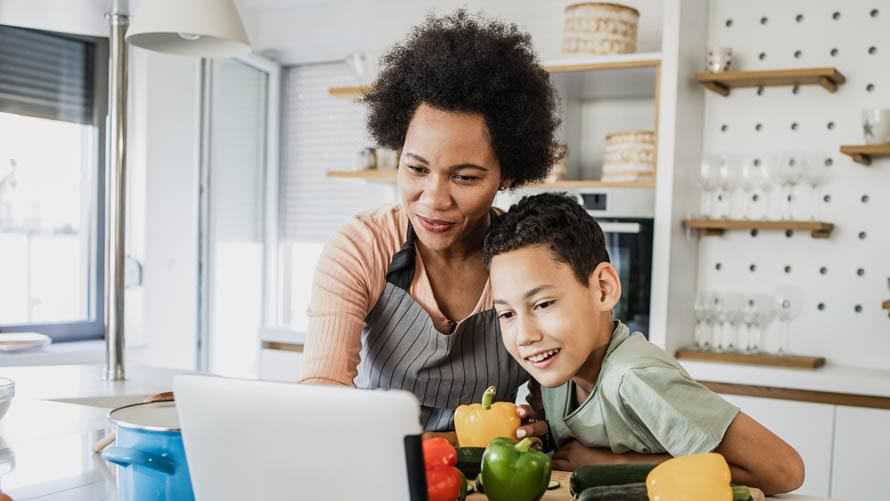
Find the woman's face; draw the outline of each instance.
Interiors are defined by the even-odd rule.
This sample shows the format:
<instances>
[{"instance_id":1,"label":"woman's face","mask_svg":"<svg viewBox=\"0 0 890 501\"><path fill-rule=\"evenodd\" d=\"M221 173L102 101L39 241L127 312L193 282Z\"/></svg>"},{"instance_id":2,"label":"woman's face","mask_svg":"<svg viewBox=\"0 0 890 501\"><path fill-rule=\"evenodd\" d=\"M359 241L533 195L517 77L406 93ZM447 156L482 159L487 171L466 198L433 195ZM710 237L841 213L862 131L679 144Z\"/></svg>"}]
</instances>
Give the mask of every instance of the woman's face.
<instances>
[{"instance_id":1,"label":"woman's face","mask_svg":"<svg viewBox=\"0 0 890 501\"><path fill-rule=\"evenodd\" d=\"M480 114L446 112L421 103L409 125L399 164L398 182L403 202L418 238L429 250L440 251L452 249L479 234L480 227L485 224L496 193L503 181L500 168L483 118Z\"/></svg>"}]
</instances>

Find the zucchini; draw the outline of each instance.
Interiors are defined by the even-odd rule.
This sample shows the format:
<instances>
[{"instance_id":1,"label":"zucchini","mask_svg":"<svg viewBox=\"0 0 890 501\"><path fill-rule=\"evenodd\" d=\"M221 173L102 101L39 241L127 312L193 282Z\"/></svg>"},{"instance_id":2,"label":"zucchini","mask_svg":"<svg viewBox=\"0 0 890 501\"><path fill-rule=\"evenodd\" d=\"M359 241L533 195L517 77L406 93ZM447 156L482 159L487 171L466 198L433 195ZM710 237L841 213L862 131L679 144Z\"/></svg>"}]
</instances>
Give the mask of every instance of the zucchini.
<instances>
[{"instance_id":1,"label":"zucchini","mask_svg":"<svg viewBox=\"0 0 890 501\"><path fill-rule=\"evenodd\" d=\"M608 501L620 499L622 501L647 501L649 500L645 481L618 485L601 485L584 489L581 493L576 496L576 501ZM733 501L754 501L748 487L732 485Z\"/></svg>"},{"instance_id":2,"label":"zucchini","mask_svg":"<svg viewBox=\"0 0 890 501\"><path fill-rule=\"evenodd\" d=\"M628 483L620 485L603 485L586 488L574 499L577 501L613 501L617 500L626 501L649 501L646 485L643 481L642 482Z\"/></svg>"},{"instance_id":3,"label":"zucchini","mask_svg":"<svg viewBox=\"0 0 890 501\"><path fill-rule=\"evenodd\" d=\"M620 485L638 483L645 483L648 473L657 465L653 464L604 464L602 465L590 465L577 468L570 477L570 493L576 495L591 487Z\"/></svg>"},{"instance_id":4,"label":"zucchini","mask_svg":"<svg viewBox=\"0 0 890 501\"><path fill-rule=\"evenodd\" d=\"M463 473L466 478L475 478L481 471L481 466L482 458L485 448L475 447L461 447L457 449L457 458L456 467Z\"/></svg>"}]
</instances>

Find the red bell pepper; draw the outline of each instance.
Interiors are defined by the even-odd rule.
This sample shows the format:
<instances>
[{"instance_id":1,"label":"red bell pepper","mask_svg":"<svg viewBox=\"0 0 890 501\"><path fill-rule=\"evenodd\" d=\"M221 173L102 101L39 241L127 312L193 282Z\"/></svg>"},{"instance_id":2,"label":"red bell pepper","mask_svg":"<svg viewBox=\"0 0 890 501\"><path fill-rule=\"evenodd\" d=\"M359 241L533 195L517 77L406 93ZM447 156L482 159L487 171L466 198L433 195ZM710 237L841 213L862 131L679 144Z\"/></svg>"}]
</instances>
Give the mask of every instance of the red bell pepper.
<instances>
[{"instance_id":1,"label":"red bell pepper","mask_svg":"<svg viewBox=\"0 0 890 501\"><path fill-rule=\"evenodd\" d=\"M444 438L433 438L422 441L427 487L428 501L464 501L467 491L467 482L462 473L456 468L457 456L455 448Z\"/></svg>"}]
</instances>

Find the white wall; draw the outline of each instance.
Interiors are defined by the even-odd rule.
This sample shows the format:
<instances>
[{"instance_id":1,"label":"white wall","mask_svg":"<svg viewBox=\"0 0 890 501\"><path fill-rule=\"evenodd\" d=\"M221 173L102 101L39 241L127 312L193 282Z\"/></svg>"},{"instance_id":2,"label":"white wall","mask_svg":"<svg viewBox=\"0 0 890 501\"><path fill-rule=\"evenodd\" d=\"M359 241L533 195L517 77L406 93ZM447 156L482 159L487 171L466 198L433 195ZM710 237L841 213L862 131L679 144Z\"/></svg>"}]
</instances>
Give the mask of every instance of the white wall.
<instances>
[{"instance_id":1,"label":"white wall","mask_svg":"<svg viewBox=\"0 0 890 501\"><path fill-rule=\"evenodd\" d=\"M352 52L364 51L373 62L388 46L401 39L429 13L446 14L459 7L517 23L520 28L531 34L533 43L540 57L544 59L559 57L562 31L563 0L478 0L472 1L450 0L425 1L405 0L332 0L324 2L308 0L241 0L239 4L252 43L256 51L274 50L283 64L339 59ZM661 0L629 0L620 2L635 7L642 12L638 51L660 51L661 11Z\"/></svg>"},{"instance_id":2,"label":"white wall","mask_svg":"<svg viewBox=\"0 0 890 501\"><path fill-rule=\"evenodd\" d=\"M73 34L95 36L108 36L108 25L104 18L104 14L109 11L111 0L0 0L0 24L68 33Z\"/></svg>"}]
</instances>

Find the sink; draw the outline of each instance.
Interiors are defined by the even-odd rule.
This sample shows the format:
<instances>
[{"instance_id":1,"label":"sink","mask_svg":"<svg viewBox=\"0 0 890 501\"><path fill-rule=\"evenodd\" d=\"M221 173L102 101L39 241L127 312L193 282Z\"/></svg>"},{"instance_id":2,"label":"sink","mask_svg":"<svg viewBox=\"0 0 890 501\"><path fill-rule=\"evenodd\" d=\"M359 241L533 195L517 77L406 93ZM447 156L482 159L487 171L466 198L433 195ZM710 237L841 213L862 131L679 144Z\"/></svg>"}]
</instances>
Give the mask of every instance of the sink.
<instances>
[{"instance_id":1,"label":"sink","mask_svg":"<svg viewBox=\"0 0 890 501\"><path fill-rule=\"evenodd\" d=\"M148 395L119 395L117 396L105 396L89 397L66 399L53 399L53 401L108 409L114 409L126 405L142 402Z\"/></svg>"}]
</instances>

